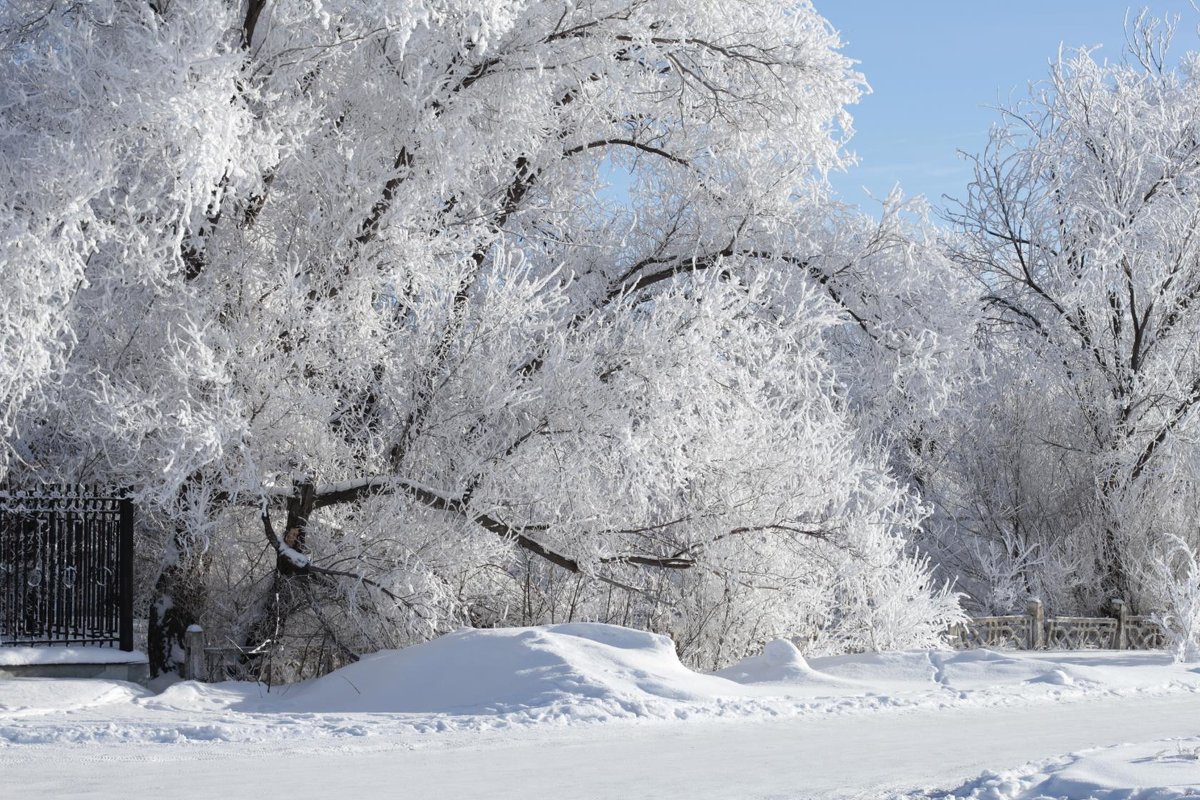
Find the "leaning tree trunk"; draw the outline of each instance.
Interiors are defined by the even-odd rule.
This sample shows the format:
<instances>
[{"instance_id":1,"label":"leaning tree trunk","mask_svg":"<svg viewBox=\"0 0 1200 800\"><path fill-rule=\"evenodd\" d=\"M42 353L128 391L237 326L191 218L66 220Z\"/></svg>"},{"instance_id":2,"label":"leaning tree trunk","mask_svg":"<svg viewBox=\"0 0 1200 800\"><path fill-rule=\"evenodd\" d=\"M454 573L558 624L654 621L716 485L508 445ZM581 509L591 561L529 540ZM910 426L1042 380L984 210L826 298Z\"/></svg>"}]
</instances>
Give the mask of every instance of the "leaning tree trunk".
<instances>
[{"instance_id":1,"label":"leaning tree trunk","mask_svg":"<svg viewBox=\"0 0 1200 800\"><path fill-rule=\"evenodd\" d=\"M307 479L296 483L292 496L288 500L288 512L283 536L277 539L268 533L268 542L277 552L275 568L265 595L256 605L256 611L247 628L242 642L243 666L257 670L260 678L272 682L270 659L265 664L251 664L263 654L279 648L278 640L286 624L287 617L297 608L303 605L301 583L312 576L296 564L296 557L292 553L304 555L307 523L315 501L315 484Z\"/></svg>"}]
</instances>

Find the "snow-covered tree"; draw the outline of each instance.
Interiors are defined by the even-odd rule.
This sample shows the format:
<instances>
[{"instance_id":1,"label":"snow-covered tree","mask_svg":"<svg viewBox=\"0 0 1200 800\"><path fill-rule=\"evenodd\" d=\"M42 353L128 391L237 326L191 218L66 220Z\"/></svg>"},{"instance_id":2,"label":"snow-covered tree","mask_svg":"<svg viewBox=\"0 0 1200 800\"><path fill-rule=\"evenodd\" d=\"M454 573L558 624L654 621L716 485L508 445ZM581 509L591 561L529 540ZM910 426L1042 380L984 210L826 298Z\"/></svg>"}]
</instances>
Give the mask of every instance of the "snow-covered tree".
<instances>
[{"instance_id":1,"label":"snow-covered tree","mask_svg":"<svg viewBox=\"0 0 1200 800\"><path fill-rule=\"evenodd\" d=\"M1113 596L1140 600L1141 590L1131 576L1162 535L1172 533L1194 542L1198 465L1194 441L1200 397L1200 315L1195 301L1200 297L1200 61L1191 53L1173 68L1165 57L1171 29L1144 18L1131 28L1129 58L1120 63L1102 62L1089 50L1061 57L1028 101L1007 112L985 152L975 160L975 180L954 219L961 232L953 257L975 278L986 316L981 334L992 380L964 409L957 424L957 487L943 493L948 513L977 537L955 543L964 572L975 572L982 605L1003 605L1007 596L1037 594L1059 608L1095 609Z\"/></svg>"},{"instance_id":2,"label":"snow-covered tree","mask_svg":"<svg viewBox=\"0 0 1200 800\"><path fill-rule=\"evenodd\" d=\"M142 550L163 554L151 603L153 664L168 669L182 627L198 618L245 647L281 656L270 668L279 676L459 626L568 618L615 620L676 633L692 660L718 663L779 635L809 635L856 646L928 644L958 610L904 545L925 510L889 473L878 429L860 427L862 403L838 365L870 362L918 408L937 387L938 343L892 319L907 296L869 283L875 273L902 287L922 265L898 220L854 228L829 206L825 174L843 164L847 111L863 86L830 27L807 2L636 0L473 2L113 0L84 4L15 0L0 7L0 276L14 290L0 305L3 457L13 475L129 484L148 513ZM917 614L900 626L878 614L889 591ZM843 596L874 598L834 608Z\"/></svg>"}]
</instances>

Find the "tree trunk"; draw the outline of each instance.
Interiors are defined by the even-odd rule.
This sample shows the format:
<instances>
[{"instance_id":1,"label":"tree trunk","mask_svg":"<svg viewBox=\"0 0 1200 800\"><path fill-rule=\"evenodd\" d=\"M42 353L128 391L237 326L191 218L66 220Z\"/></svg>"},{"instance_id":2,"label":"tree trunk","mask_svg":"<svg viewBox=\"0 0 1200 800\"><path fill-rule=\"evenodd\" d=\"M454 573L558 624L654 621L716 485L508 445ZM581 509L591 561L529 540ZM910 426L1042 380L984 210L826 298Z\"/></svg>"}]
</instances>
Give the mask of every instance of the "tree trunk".
<instances>
[{"instance_id":1,"label":"tree trunk","mask_svg":"<svg viewBox=\"0 0 1200 800\"><path fill-rule=\"evenodd\" d=\"M180 527L176 532L171 548L174 552L168 555L167 562L157 580L149 615L147 652L151 677L179 671L184 659L185 647L184 636L189 626L199 622L199 613L204 604L204 583L200 578L201 566L197 559L187 555L187 533Z\"/></svg>"}]
</instances>

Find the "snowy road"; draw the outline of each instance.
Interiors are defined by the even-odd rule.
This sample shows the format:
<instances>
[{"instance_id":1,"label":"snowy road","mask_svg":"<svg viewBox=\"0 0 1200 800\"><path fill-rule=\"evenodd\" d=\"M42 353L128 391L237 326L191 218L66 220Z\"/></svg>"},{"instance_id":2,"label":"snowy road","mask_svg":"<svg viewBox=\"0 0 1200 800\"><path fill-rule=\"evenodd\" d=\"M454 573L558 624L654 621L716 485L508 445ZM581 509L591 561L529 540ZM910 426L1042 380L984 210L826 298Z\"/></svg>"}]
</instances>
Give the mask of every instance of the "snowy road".
<instances>
[{"instance_id":1,"label":"snowy road","mask_svg":"<svg viewBox=\"0 0 1200 800\"><path fill-rule=\"evenodd\" d=\"M433 737L401 737L310 749L290 743L244 744L31 746L0 750L0 777L15 796L113 798L164 796L179 798L289 797L522 798L877 798L920 787L953 787L983 771L1091 747L1200 734L1200 696L1182 693L1148 697L1104 698L1006 708L908 709L882 713L766 721L688 723L623 723L588 727L443 734Z\"/></svg>"}]
</instances>

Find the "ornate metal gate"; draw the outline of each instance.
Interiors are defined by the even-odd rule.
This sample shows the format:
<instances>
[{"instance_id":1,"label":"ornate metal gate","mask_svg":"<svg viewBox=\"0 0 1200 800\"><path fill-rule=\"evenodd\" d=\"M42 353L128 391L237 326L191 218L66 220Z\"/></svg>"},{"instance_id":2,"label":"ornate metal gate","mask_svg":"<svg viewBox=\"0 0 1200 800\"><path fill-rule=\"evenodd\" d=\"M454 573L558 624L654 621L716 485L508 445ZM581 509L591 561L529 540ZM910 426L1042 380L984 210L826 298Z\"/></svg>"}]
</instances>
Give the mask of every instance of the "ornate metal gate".
<instances>
[{"instance_id":1,"label":"ornate metal gate","mask_svg":"<svg viewBox=\"0 0 1200 800\"><path fill-rule=\"evenodd\" d=\"M118 645L122 650L133 651L132 608L133 590L133 509L131 500L116 493L87 487L48 485L34 491L0 490L0 645Z\"/></svg>"}]
</instances>

